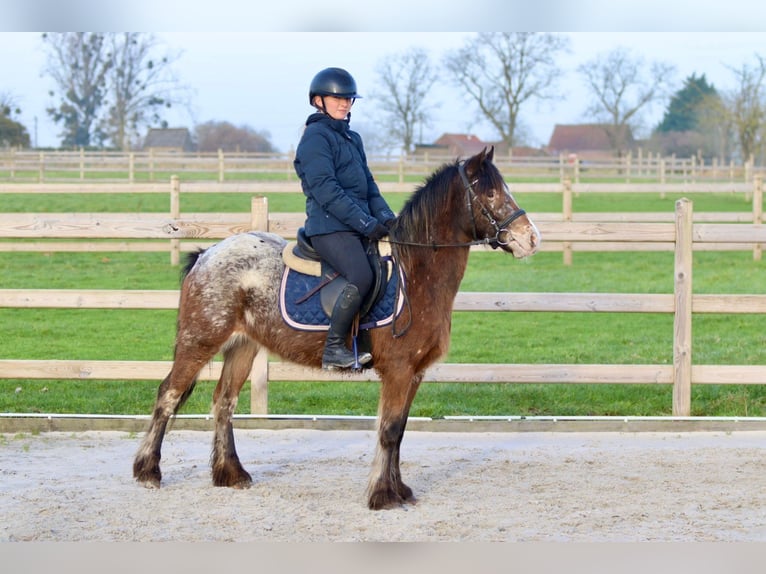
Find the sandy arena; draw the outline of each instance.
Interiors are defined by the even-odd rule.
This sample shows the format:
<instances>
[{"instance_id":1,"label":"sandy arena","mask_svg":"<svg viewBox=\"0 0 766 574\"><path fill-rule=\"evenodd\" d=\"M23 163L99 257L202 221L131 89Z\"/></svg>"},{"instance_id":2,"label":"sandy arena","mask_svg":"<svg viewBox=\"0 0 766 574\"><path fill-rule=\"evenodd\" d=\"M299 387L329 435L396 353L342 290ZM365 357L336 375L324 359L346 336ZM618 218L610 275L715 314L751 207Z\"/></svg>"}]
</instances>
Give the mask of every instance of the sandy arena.
<instances>
[{"instance_id":1,"label":"sandy arena","mask_svg":"<svg viewBox=\"0 0 766 574\"><path fill-rule=\"evenodd\" d=\"M176 429L167 434L162 455L163 489L147 490L133 481L130 468L140 437L123 431L0 435L0 541L281 541L320 542L343 541L766 541L766 432L502 432L406 432L402 448L402 473L418 497L418 504L394 510L373 512L366 509L364 493L376 438L373 431L236 430L238 453L254 481L253 488L243 491L212 487L208 464L212 433Z\"/></svg>"}]
</instances>

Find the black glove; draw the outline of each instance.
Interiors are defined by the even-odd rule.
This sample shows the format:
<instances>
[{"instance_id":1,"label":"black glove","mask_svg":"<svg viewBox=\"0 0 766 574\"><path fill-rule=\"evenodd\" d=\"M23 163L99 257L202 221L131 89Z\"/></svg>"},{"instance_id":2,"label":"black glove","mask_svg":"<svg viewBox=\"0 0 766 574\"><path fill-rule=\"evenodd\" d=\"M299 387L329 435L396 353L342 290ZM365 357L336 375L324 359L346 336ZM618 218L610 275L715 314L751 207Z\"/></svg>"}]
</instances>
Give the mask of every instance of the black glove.
<instances>
[{"instance_id":1,"label":"black glove","mask_svg":"<svg viewBox=\"0 0 766 574\"><path fill-rule=\"evenodd\" d=\"M389 231L387 227L378 222L372 230L367 234L367 238L373 241L379 240L389 234Z\"/></svg>"},{"instance_id":2,"label":"black glove","mask_svg":"<svg viewBox=\"0 0 766 574\"><path fill-rule=\"evenodd\" d=\"M395 218L391 218L385 221L384 221L383 225L390 230L393 226L396 220Z\"/></svg>"}]
</instances>

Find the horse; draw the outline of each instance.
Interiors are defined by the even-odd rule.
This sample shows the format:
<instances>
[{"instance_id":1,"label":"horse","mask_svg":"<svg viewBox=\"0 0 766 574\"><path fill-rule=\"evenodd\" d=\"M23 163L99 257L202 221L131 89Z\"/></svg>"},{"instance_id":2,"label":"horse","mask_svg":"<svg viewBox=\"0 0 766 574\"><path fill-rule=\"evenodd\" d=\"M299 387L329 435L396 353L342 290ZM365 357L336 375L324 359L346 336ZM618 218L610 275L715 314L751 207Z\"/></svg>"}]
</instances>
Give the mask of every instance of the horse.
<instances>
[{"instance_id":1,"label":"horse","mask_svg":"<svg viewBox=\"0 0 766 574\"><path fill-rule=\"evenodd\" d=\"M524 210L519 207L494 162L494 147L489 147L466 159L444 164L416 186L397 217L387 238L405 279L406 302L393 328L373 328L369 333L373 366L381 381L376 421L377 443L366 492L368 509L387 509L417 502L413 492L401 479L400 448L412 403L427 369L448 351L452 307L467 265L471 245L484 245L507 252L519 260L537 252L541 234ZM199 372L220 351L223 358L222 371L213 395L214 433L211 460L213 485L237 488L250 488L253 479L242 466L235 447L232 418L240 392L250 372L256 354L262 347L287 361L319 368L326 334L295 330L286 324L278 308L278 295L284 264L281 254L287 240L273 233L252 231L236 234L190 256L181 285L174 356L171 370L159 386L150 422L134 459L133 474L138 483L152 489L161 487L161 447L168 423L191 394Z\"/></svg>"}]
</instances>

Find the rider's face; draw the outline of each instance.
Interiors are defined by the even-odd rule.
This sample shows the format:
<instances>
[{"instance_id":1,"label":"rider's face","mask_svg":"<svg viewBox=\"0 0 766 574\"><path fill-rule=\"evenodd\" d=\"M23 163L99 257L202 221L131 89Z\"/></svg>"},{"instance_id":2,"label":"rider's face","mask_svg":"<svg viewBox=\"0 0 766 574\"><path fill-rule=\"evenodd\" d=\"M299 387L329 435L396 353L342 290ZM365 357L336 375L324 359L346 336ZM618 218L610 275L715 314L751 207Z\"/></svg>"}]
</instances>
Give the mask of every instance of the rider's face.
<instances>
[{"instance_id":1,"label":"rider's face","mask_svg":"<svg viewBox=\"0 0 766 574\"><path fill-rule=\"evenodd\" d=\"M334 119L340 120L345 119L348 115L354 102L354 98L346 98L334 96L315 96L315 105L320 109L322 109L322 99L324 102L324 111Z\"/></svg>"}]
</instances>

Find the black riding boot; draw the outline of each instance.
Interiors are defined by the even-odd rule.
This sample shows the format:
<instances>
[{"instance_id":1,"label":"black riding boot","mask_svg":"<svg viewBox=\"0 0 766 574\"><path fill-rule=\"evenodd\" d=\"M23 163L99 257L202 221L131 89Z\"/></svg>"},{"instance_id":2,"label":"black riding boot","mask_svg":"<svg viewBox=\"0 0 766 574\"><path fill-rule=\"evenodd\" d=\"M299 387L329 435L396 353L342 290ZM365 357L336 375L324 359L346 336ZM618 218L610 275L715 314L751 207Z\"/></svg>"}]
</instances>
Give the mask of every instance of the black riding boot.
<instances>
[{"instance_id":1,"label":"black riding boot","mask_svg":"<svg viewBox=\"0 0 766 574\"><path fill-rule=\"evenodd\" d=\"M362 299L356 286L349 283L344 288L334 306L323 354L322 369L350 368L356 364L357 358L346 346L345 342L352 325L355 316L361 305ZM359 353L358 359L359 365L363 365L371 361L372 357L368 352Z\"/></svg>"}]
</instances>

